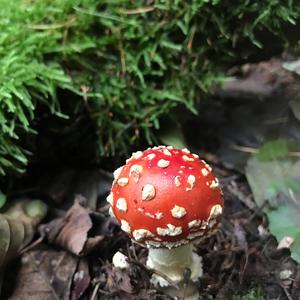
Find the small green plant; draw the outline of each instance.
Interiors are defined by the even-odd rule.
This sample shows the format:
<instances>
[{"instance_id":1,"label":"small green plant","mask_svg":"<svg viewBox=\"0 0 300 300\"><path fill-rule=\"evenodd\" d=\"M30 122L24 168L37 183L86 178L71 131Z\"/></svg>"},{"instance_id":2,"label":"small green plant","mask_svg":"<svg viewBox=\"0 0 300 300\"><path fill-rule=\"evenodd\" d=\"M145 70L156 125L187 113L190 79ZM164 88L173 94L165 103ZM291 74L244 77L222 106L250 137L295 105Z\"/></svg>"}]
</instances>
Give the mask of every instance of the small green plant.
<instances>
[{"instance_id":1,"label":"small green plant","mask_svg":"<svg viewBox=\"0 0 300 300\"><path fill-rule=\"evenodd\" d=\"M232 299L235 300L265 300L265 299L261 290L262 289L254 289L252 290L251 290L246 294L242 296L236 296Z\"/></svg>"},{"instance_id":2,"label":"small green plant","mask_svg":"<svg viewBox=\"0 0 300 300\"><path fill-rule=\"evenodd\" d=\"M257 155L258 159L264 161L268 161L287 158L289 154L289 150L291 147L290 143L291 144L288 140L284 139L279 139L271 141L270 141L263 144L259 149L259 151Z\"/></svg>"},{"instance_id":3,"label":"small green plant","mask_svg":"<svg viewBox=\"0 0 300 300\"><path fill-rule=\"evenodd\" d=\"M195 113L194 104L201 94L206 93L211 85L220 79L222 68L244 60L268 44L266 36L281 46L286 45L287 40L282 28L286 23L295 24L300 14L300 2L289 0L247 1L241 0L230 3L218 0L166 1L146 1L62 0L28 1L22 0L1 0L0 25L0 174L4 175L8 171L23 171L30 155L27 145L28 136L39 133L35 125L43 119L41 108L58 117L71 118L67 126L75 126L82 117L88 115L98 147L98 157L125 153L129 145L145 138L150 144L155 138L155 130L159 128L161 118L167 115L180 104Z\"/></svg>"}]
</instances>

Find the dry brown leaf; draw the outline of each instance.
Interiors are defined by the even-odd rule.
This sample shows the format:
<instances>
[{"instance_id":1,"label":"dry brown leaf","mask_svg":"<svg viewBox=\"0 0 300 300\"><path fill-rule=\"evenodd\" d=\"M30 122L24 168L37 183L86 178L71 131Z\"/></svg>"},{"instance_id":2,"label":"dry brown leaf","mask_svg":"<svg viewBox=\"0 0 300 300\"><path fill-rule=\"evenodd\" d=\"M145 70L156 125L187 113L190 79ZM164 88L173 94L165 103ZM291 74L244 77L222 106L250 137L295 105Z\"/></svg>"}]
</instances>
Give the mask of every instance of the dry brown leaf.
<instances>
[{"instance_id":1,"label":"dry brown leaf","mask_svg":"<svg viewBox=\"0 0 300 300\"><path fill-rule=\"evenodd\" d=\"M64 217L56 219L47 224L40 227L41 231L46 237L49 243L52 243L61 247L77 255L85 255L97 249L107 234L105 230L107 227L106 223L111 221L101 214L97 214L82 205L84 202L84 198L80 196L77 196L74 204L68 211ZM93 228L93 236L89 235Z\"/></svg>"},{"instance_id":2,"label":"dry brown leaf","mask_svg":"<svg viewBox=\"0 0 300 300\"><path fill-rule=\"evenodd\" d=\"M76 272L73 277L72 289L71 294L70 300L75 300L79 299L86 290L90 284L91 280L91 278L89 272L89 267L87 261L83 259L80 259Z\"/></svg>"},{"instance_id":3,"label":"dry brown leaf","mask_svg":"<svg viewBox=\"0 0 300 300\"><path fill-rule=\"evenodd\" d=\"M119 268L115 268L109 265L102 267L102 271L106 276L105 281L105 285L103 289L112 293L118 293L133 294L137 291L135 291L135 287L132 285L130 277L128 272L125 270Z\"/></svg>"},{"instance_id":4,"label":"dry brown leaf","mask_svg":"<svg viewBox=\"0 0 300 300\"><path fill-rule=\"evenodd\" d=\"M18 273L13 293L9 299L14 300L24 299L29 300L51 300L55 299L64 300L69 300L70 298L72 281L77 268L78 259L65 251L59 251L42 246L37 249L29 251L22 256L22 265L20 270Z\"/></svg>"}]
</instances>

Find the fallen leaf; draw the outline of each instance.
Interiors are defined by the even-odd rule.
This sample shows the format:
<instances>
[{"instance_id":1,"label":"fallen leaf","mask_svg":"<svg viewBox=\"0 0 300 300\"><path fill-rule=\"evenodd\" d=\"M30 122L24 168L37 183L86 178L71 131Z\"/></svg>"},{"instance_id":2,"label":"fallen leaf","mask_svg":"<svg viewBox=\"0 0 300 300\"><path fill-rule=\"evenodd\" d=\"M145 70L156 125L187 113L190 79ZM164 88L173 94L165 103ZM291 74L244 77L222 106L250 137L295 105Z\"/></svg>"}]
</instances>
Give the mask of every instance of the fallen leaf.
<instances>
[{"instance_id":1,"label":"fallen leaf","mask_svg":"<svg viewBox=\"0 0 300 300\"><path fill-rule=\"evenodd\" d=\"M91 278L89 272L89 267L87 261L83 259L80 259L78 266L75 273L73 277L72 288L70 300L76 300L80 298L89 286L91 281Z\"/></svg>"},{"instance_id":2,"label":"fallen leaf","mask_svg":"<svg viewBox=\"0 0 300 300\"><path fill-rule=\"evenodd\" d=\"M13 293L9 299L14 300L24 299L29 300L51 300L55 299L66 300L70 299L72 281L77 268L78 259L65 251L59 251L42 246L37 249L26 252L22 257L21 268L17 275Z\"/></svg>"},{"instance_id":3,"label":"fallen leaf","mask_svg":"<svg viewBox=\"0 0 300 300\"><path fill-rule=\"evenodd\" d=\"M260 161L255 157L251 157L248 161L246 168L246 175L255 199L256 203L261 206L265 200L268 200L269 206L267 213L269 220L269 226L270 230L276 237L279 241L286 236L292 237L294 241L291 247L292 255L293 258L300 262L300 176L300 160L289 159L269 161Z\"/></svg>"},{"instance_id":4,"label":"fallen leaf","mask_svg":"<svg viewBox=\"0 0 300 300\"><path fill-rule=\"evenodd\" d=\"M265 200L269 200L271 206L276 207L281 202L287 200L279 198L281 194L292 202L300 201L300 160L295 160L291 159L270 161L261 161L253 156L248 161L245 170L247 179L255 198L256 202L259 206L263 204Z\"/></svg>"},{"instance_id":5,"label":"fallen leaf","mask_svg":"<svg viewBox=\"0 0 300 300\"><path fill-rule=\"evenodd\" d=\"M36 200L33 201L23 200L17 202L11 207L7 210L5 214L0 214L0 272L2 271L12 258L18 254L18 252L30 242L33 236L35 231L35 227L41 220L45 216L47 209L46 205L40 201Z\"/></svg>"},{"instance_id":6,"label":"fallen leaf","mask_svg":"<svg viewBox=\"0 0 300 300\"><path fill-rule=\"evenodd\" d=\"M118 293L133 294L135 293L135 289L131 282L130 275L129 277L129 272L119 268L115 268L110 265L101 268L102 272L104 272L105 276L106 276L105 281L105 285L103 289L110 292L111 293Z\"/></svg>"},{"instance_id":7,"label":"fallen leaf","mask_svg":"<svg viewBox=\"0 0 300 300\"><path fill-rule=\"evenodd\" d=\"M288 203L279 206L276 210L272 210L268 212L269 223L269 227L271 231L276 237L278 241L280 241L287 236L294 240L290 246L291 255L296 261L300 262L300 210Z\"/></svg>"},{"instance_id":8,"label":"fallen leaf","mask_svg":"<svg viewBox=\"0 0 300 300\"><path fill-rule=\"evenodd\" d=\"M73 205L67 212L64 217L55 219L47 224L40 226L40 230L46 237L49 243L57 245L66 249L76 255L85 255L97 249L106 236L109 235L108 227L110 222L110 218L106 217L102 214L93 212L88 208L83 206L85 199L81 196L77 196ZM93 235L90 233L93 232Z\"/></svg>"}]
</instances>

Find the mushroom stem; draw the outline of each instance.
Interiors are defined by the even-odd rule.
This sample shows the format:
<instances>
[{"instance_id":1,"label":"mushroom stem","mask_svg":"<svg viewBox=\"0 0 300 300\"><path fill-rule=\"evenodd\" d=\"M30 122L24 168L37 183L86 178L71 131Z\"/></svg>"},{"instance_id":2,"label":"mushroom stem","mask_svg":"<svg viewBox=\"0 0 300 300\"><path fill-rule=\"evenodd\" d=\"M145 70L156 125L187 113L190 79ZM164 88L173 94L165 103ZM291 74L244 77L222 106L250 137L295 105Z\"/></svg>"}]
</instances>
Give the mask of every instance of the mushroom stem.
<instances>
[{"instance_id":1,"label":"mushroom stem","mask_svg":"<svg viewBox=\"0 0 300 300\"><path fill-rule=\"evenodd\" d=\"M202 258L193 252L193 244L188 244L175 248L168 249L166 248L157 248L149 247L149 254L147 262L147 266L165 275L178 285L183 288L186 280L184 275L187 268L191 271L190 279L185 292L185 299L198 299L198 291L195 283L202 274ZM177 296L180 292L169 284L165 279L155 273L151 279L153 284L164 289L170 296Z\"/></svg>"}]
</instances>

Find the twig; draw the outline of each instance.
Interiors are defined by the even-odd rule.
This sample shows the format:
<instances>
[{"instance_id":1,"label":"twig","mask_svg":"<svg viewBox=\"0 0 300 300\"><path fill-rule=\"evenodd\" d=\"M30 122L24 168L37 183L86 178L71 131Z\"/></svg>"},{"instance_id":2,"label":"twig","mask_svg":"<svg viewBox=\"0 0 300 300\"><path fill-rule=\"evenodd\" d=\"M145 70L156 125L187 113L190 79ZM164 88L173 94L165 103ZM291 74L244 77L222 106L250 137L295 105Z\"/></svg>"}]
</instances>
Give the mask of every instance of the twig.
<instances>
[{"instance_id":1,"label":"twig","mask_svg":"<svg viewBox=\"0 0 300 300\"><path fill-rule=\"evenodd\" d=\"M100 282L99 282L96 284L91 297L91 300L95 300L96 298L96 296L100 286Z\"/></svg>"},{"instance_id":2,"label":"twig","mask_svg":"<svg viewBox=\"0 0 300 300\"><path fill-rule=\"evenodd\" d=\"M244 279L245 271L248 265L249 260L249 256L248 245L247 245L244 250L245 252L245 262L242 269L240 273L239 279L240 283L241 286L242 284Z\"/></svg>"},{"instance_id":3,"label":"twig","mask_svg":"<svg viewBox=\"0 0 300 300\"><path fill-rule=\"evenodd\" d=\"M268 202L267 200L265 201L264 201L262 205L256 208L254 212L250 215L250 217L245 220L244 224L247 224L251 222L257 215L262 214L263 214L263 209L267 206Z\"/></svg>"},{"instance_id":4,"label":"twig","mask_svg":"<svg viewBox=\"0 0 300 300\"><path fill-rule=\"evenodd\" d=\"M41 235L38 239L30 244L26 247L23 248L20 252L21 255L30 250L41 243L41 241L42 243L45 237L45 235Z\"/></svg>"},{"instance_id":5,"label":"twig","mask_svg":"<svg viewBox=\"0 0 300 300\"><path fill-rule=\"evenodd\" d=\"M245 146L231 145L231 148L235 150L237 150L241 152L251 153L255 154L259 152L260 151L256 148L248 147Z\"/></svg>"},{"instance_id":6,"label":"twig","mask_svg":"<svg viewBox=\"0 0 300 300\"><path fill-rule=\"evenodd\" d=\"M286 287L280 282L278 280L278 283L283 290L285 294L288 299L289 300L293 300L292 296L291 295L288 291Z\"/></svg>"},{"instance_id":7,"label":"twig","mask_svg":"<svg viewBox=\"0 0 300 300\"><path fill-rule=\"evenodd\" d=\"M136 121L137 120L133 120L131 121L124 126L123 127L116 135L116 139L121 137L121 136L123 133L124 132L135 125Z\"/></svg>"},{"instance_id":8,"label":"twig","mask_svg":"<svg viewBox=\"0 0 300 300\"><path fill-rule=\"evenodd\" d=\"M296 152L290 151L292 152L288 152L289 156L296 157L300 157L300 152Z\"/></svg>"}]
</instances>

